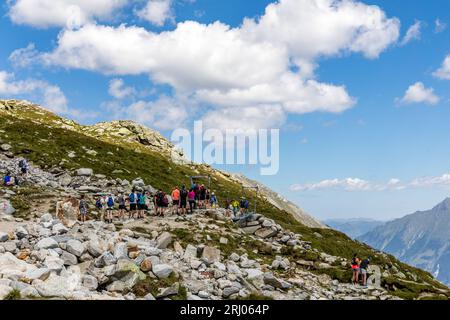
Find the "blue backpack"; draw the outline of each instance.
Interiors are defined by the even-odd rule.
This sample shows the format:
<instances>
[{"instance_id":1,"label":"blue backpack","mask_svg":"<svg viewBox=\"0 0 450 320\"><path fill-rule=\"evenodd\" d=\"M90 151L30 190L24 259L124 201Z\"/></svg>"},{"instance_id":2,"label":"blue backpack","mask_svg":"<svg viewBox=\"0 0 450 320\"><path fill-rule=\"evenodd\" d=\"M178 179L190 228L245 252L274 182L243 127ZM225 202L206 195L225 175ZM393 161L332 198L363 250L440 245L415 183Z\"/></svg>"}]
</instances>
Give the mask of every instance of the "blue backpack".
<instances>
[{"instance_id":1,"label":"blue backpack","mask_svg":"<svg viewBox=\"0 0 450 320\"><path fill-rule=\"evenodd\" d=\"M129 196L130 203L135 203L135 194L133 193L132 192Z\"/></svg>"},{"instance_id":2,"label":"blue backpack","mask_svg":"<svg viewBox=\"0 0 450 320\"><path fill-rule=\"evenodd\" d=\"M107 204L108 204L108 207L113 207L114 205L114 201L112 197L109 197Z\"/></svg>"}]
</instances>

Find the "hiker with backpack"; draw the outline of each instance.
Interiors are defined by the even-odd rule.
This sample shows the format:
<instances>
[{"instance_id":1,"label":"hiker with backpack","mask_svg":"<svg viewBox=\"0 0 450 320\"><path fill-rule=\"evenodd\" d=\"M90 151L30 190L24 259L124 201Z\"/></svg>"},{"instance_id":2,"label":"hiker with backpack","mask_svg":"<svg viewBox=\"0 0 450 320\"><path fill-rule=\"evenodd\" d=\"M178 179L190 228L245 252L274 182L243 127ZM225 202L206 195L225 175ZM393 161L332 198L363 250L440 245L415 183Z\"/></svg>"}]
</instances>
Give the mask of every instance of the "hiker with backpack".
<instances>
[{"instance_id":1,"label":"hiker with backpack","mask_svg":"<svg viewBox=\"0 0 450 320\"><path fill-rule=\"evenodd\" d=\"M190 214L193 214L193 210L195 209L196 195L196 194L194 190L195 189L191 189L188 194L188 198L190 211Z\"/></svg>"},{"instance_id":2,"label":"hiker with backpack","mask_svg":"<svg viewBox=\"0 0 450 320\"><path fill-rule=\"evenodd\" d=\"M21 159L19 162L19 167L21 175L26 178L28 174L28 169L29 167L27 162L26 159Z\"/></svg>"},{"instance_id":3,"label":"hiker with backpack","mask_svg":"<svg viewBox=\"0 0 450 320\"><path fill-rule=\"evenodd\" d=\"M199 208L204 209L206 209L206 189L204 185L203 184L200 186L199 193Z\"/></svg>"},{"instance_id":4,"label":"hiker with backpack","mask_svg":"<svg viewBox=\"0 0 450 320\"><path fill-rule=\"evenodd\" d=\"M211 208L215 209L218 205L218 201L214 191L211 195L209 201Z\"/></svg>"},{"instance_id":5,"label":"hiker with backpack","mask_svg":"<svg viewBox=\"0 0 450 320\"><path fill-rule=\"evenodd\" d=\"M106 206L106 200L104 196L99 196L96 201L96 207L100 212L100 220L104 220L105 216Z\"/></svg>"},{"instance_id":6,"label":"hiker with backpack","mask_svg":"<svg viewBox=\"0 0 450 320\"><path fill-rule=\"evenodd\" d=\"M232 213L233 211L233 216L236 217L239 211L240 204L239 201L235 200L234 199L231 203Z\"/></svg>"},{"instance_id":7,"label":"hiker with backpack","mask_svg":"<svg viewBox=\"0 0 450 320\"><path fill-rule=\"evenodd\" d=\"M137 205L138 201L137 194L134 189L133 189L131 193L130 193L128 197L129 199L130 204L129 219L134 218L135 214L137 211Z\"/></svg>"},{"instance_id":8,"label":"hiker with backpack","mask_svg":"<svg viewBox=\"0 0 450 320\"><path fill-rule=\"evenodd\" d=\"M145 193L140 191L138 191L138 219L144 219L145 215L145 210L147 210L146 205L146 200L147 198Z\"/></svg>"},{"instance_id":9,"label":"hiker with backpack","mask_svg":"<svg viewBox=\"0 0 450 320\"><path fill-rule=\"evenodd\" d=\"M122 220L125 216L125 212L127 211L126 206L126 201L125 197L121 192L116 199L119 206L118 216L119 220Z\"/></svg>"},{"instance_id":10,"label":"hiker with backpack","mask_svg":"<svg viewBox=\"0 0 450 320\"><path fill-rule=\"evenodd\" d=\"M185 185L183 185L181 190L180 193L180 204L181 214L186 216L187 210L186 211L187 203L188 192Z\"/></svg>"},{"instance_id":11,"label":"hiker with backpack","mask_svg":"<svg viewBox=\"0 0 450 320\"><path fill-rule=\"evenodd\" d=\"M113 213L115 201L113 196L111 193L107 198L107 204L106 217L105 222L113 223Z\"/></svg>"},{"instance_id":12,"label":"hiker with backpack","mask_svg":"<svg viewBox=\"0 0 450 320\"><path fill-rule=\"evenodd\" d=\"M88 213L88 206L84 193L83 195L82 193L81 198L79 203L80 217L82 223L86 222L86 220Z\"/></svg>"},{"instance_id":13,"label":"hiker with backpack","mask_svg":"<svg viewBox=\"0 0 450 320\"><path fill-rule=\"evenodd\" d=\"M180 194L180 191L178 187L176 186L173 190L171 194L173 207L172 214L176 213L178 216L179 214Z\"/></svg>"},{"instance_id":14,"label":"hiker with backpack","mask_svg":"<svg viewBox=\"0 0 450 320\"><path fill-rule=\"evenodd\" d=\"M156 201L158 209L157 212L157 216L164 217L164 212L166 207L167 209L168 205L168 200L166 196L162 190L160 189L159 189L156 196Z\"/></svg>"},{"instance_id":15,"label":"hiker with backpack","mask_svg":"<svg viewBox=\"0 0 450 320\"><path fill-rule=\"evenodd\" d=\"M367 280L368 268L371 260L370 256L369 258L362 260L359 266L360 272L362 276L362 286L367 287Z\"/></svg>"},{"instance_id":16,"label":"hiker with backpack","mask_svg":"<svg viewBox=\"0 0 450 320\"><path fill-rule=\"evenodd\" d=\"M241 197L240 206L240 211L241 215L247 212L249 208L249 202L245 197Z\"/></svg>"},{"instance_id":17,"label":"hiker with backpack","mask_svg":"<svg viewBox=\"0 0 450 320\"><path fill-rule=\"evenodd\" d=\"M352 282L354 285L358 283L359 281L360 264L360 260L357 255L355 253L351 261L352 275Z\"/></svg>"}]
</instances>

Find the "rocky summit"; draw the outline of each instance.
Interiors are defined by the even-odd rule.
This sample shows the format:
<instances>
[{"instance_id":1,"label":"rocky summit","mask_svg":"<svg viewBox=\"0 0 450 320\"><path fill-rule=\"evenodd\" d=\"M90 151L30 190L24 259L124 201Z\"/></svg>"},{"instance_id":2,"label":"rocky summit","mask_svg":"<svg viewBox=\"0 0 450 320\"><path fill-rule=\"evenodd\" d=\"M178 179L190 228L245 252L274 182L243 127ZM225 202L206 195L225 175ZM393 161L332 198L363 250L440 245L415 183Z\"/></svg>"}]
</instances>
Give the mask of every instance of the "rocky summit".
<instances>
[{"instance_id":1,"label":"rocky summit","mask_svg":"<svg viewBox=\"0 0 450 320\"><path fill-rule=\"evenodd\" d=\"M19 177L16 185L0 186L0 299L141 300L160 300L175 299L198 300L247 299L348 300L439 299L449 299L449 289L426 272L399 262L394 257L373 249L323 225L277 194L264 186L257 199L249 197L250 202L258 201L257 212L250 212L237 219L231 219L229 211L221 205L227 200L240 198L243 185L256 183L243 177L234 176L200 164L188 163L172 157L171 144L156 132L130 122L104 123L90 127L82 126L70 120L64 119L28 102L4 99L0 104L0 174ZM188 184L191 176L206 175L211 178L211 188L218 196L220 207L196 209L192 214L179 216L171 213L172 206L167 209L164 217L155 217L153 207L145 208L145 218L117 217L118 208L114 205L112 223L105 222L105 211L96 207L96 199L109 194L129 193L133 188L153 193L160 189L169 193L175 185ZM350 260L355 252L364 257L372 257L368 287L351 284ZM79 206L82 195L87 204L87 222L81 222ZM28 175L20 175L19 164L22 159L28 160Z\"/></svg>"}]
</instances>

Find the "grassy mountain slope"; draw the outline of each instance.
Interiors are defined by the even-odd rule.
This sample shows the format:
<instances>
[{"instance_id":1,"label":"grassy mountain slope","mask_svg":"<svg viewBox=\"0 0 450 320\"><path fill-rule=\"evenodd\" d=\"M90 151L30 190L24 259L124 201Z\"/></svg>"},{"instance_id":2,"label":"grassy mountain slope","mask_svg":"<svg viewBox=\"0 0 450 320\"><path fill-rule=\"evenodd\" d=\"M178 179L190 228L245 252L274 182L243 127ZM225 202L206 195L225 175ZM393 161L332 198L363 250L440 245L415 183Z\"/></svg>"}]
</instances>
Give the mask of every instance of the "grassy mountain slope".
<instances>
[{"instance_id":1,"label":"grassy mountain slope","mask_svg":"<svg viewBox=\"0 0 450 320\"><path fill-rule=\"evenodd\" d=\"M172 162L168 154L139 144L126 142L117 138L112 140L107 136L95 138L86 128L71 121L63 119L41 109L27 105L14 108L4 107L10 104L3 101L0 105L0 144L7 143L12 146L11 152L17 156L24 156L37 165L50 170L57 168L70 171L82 167L92 168L96 174L103 174L111 178L132 179L141 177L146 183L169 192L174 185L189 184L190 175L211 175L213 188L221 200L226 197L237 198L241 196L241 185L220 172L203 165L183 165ZM402 263L392 256L376 251L366 245L352 240L342 233L329 229L306 227L287 212L280 210L263 198L258 200L260 213L274 220L284 228L302 235L302 239L311 242L313 248L318 250L318 255L307 259L320 261L320 252L349 259L356 252L362 257L373 256L373 263L382 267L387 272L381 282L392 294L409 299L424 297L449 297L448 288L433 279L429 273ZM348 281L351 277L348 266L336 265L328 269L317 269L317 273L326 273L338 280ZM305 259L301 252L285 252L285 254L298 259ZM401 277L391 272L394 268L403 275ZM17 101L13 105L21 105Z\"/></svg>"}]
</instances>

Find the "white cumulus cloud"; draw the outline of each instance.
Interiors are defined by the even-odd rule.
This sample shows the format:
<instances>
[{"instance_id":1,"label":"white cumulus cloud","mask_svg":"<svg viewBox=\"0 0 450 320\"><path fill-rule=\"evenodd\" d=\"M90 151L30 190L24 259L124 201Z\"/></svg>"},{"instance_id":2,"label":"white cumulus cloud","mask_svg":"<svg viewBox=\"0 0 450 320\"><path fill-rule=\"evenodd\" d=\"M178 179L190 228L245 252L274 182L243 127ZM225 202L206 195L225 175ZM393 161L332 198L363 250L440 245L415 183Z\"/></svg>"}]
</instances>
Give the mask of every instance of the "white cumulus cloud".
<instances>
[{"instance_id":1,"label":"white cumulus cloud","mask_svg":"<svg viewBox=\"0 0 450 320\"><path fill-rule=\"evenodd\" d=\"M136 89L132 87L128 86L126 86L123 80L124 79L117 78L113 79L109 82L109 89L108 91L111 96L117 99L123 99L129 97L130 97L136 94Z\"/></svg>"},{"instance_id":2,"label":"white cumulus cloud","mask_svg":"<svg viewBox=\"0 0 450 320\"><path fill-rule=\"evenodd\" d=\"M35 99L45 107L50 110L55 112L64 114L69 112L68 103L67 99L61 89L57 86L42 80L31 79L21 80L16 80L14 74L3 71L0 71L0 94L9 97L15 97L27 99L30 98Z\"/></svg>"},{"instance_id":3,"label":"white cumulus cloud","mask_svg":"<svg viewBox=\"0 0 450 320\"><path fill-rule=\"evenodd\" d=\"M327 112L342 112L352 107L356 101L347 91L345 86L321 82L315 79L314 71L318 66L316 60L322 56L332 57L348 53L360 53L369 58L375 58L398 39L400 21L395 18L388 18L380 8L355 1L341 0L281 0L269 5L261 17L244 20L241 26L234 28L220 22L206 24L190 21L179 23L173 31L153 32L141 27L122 25L114 27L97 24L86 24L77 29L65 29L59 35L56 47L53 51L41 54L33 59L49 65L88 70L116 76L147 74L155 84L170 85L174 90L174 95L189 96L199 104L209 109L223 109L224 114L235 108L245 108L250 111L259 108L266 113L269 107L274 114L283 113L283 117L274 117L273 125L290 113Z\"/></svg>"},{"instance_id":4,"label":"white cumulus cloud","mask_svg":"<svg viewBox=\"0 0 450 320\"><path fill-rule=\"evenodd\" d=\"M128 0L10 0L8 2L10 7L8 14L11 20L15 23L28 25L39 28L58 27L70 27L68 28L78 27L96 19L108 19L114 11L126 5Z\"/></svg>"},{"instance_id":5,"label":"white cumulus cloud","mask_svg":"<svg viewBox=\"0 0 450 320\"><path fill-rule=\"evenodd\" d=\"M400 102L404 104L423 103L431 105L434 105L438 103L440 99L434 92L433 88L426 88L422 82L417 82L410 86L407 90L403 98L400 99Z\"/></svg>"},{"instance_id":6,"label":"white cumulus cloud","mask_svg":"<svg viewBox=\"0 0 450 320\"><path fill-rule=\"evenodd\" d=\"M438 78L446 80L450 80L450 55L447 55L443 62L441 67L433 73L434 76Z\"/></svg>"},{"instance_id":7,"label":"white cumulus cloud","mask_svg":"<svg viewBox=\"0 0 450 320\"><path fill-rule=\"evenodd\" d=\"M136 12L137 16L157 26L163 26L167 22L174 22L175 19L172 7L172 0L148 0L148 1L145 7L137 11Z\"/></svg>"}]
</instances>

